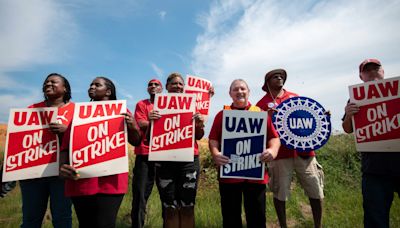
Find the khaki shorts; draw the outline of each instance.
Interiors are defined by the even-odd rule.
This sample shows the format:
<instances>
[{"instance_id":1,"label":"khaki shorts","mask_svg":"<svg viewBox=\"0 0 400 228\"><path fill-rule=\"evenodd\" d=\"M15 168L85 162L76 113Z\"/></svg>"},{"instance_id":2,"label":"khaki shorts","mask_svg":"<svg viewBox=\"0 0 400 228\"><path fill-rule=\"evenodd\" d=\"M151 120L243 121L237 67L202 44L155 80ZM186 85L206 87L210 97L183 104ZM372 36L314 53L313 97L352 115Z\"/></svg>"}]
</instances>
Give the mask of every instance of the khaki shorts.
<instances>
[{"instance_id":1,"label":"khaki shorts","mask_svg":"<svg viewBox=\"0 0 400 228\"><path fill-rule=\"evenodd\" d=\"M269 186L275 198L281 201L285 201L289 198L290 194L290 188L293 177L293 171L295 171L298 179L307 196L313 199L323 199L324 197L323 189L324 185L323 184L324 174L321 165L317 161L315 157L310 157L305 159L300 157L291 158L281 159L275 160L269 163L269 170L270 179Z\"/></svg>"}]
</instances>

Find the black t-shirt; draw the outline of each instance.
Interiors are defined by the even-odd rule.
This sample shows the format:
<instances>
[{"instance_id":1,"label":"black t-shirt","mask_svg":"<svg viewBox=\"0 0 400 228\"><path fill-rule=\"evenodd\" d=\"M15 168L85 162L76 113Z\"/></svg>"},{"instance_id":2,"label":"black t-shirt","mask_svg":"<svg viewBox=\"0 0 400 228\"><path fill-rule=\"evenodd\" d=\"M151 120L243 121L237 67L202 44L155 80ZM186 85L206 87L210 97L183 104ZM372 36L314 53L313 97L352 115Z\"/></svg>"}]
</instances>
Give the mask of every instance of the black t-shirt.
<instances>
[{"instance_id":1,"label":"black t-shirt","mask_svg":"<svg viewBox=\"0 0 400 228\"><path fill-rule=\"evenodd\" d=\"M383 174L389 176L400 176L400 152L361 152L362 158L362 171L363 173L374 174Z\"/></svg>"},{"instance_id":2,"label":"black t-shirt","mask_svg":"<svg viewBox=\"0 0 400 228\"><path fill-rule=\"evenodd\" d=\"M362 158L361 165L361 169L363 173L372 174L378 174L390 176L400 176L400 152L360 152ZM344 114L342 121L343 121L346 115Z\"/></svg>"}]
</instances>

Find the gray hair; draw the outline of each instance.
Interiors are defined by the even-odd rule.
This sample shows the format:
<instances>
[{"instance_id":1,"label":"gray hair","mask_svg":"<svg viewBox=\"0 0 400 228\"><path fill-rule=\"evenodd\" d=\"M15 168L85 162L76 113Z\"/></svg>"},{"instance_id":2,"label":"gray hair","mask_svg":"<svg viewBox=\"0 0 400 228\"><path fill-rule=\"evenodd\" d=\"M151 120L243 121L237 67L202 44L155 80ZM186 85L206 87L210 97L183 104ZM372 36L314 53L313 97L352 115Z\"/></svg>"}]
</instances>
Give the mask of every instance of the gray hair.
<instances>
[{"instance_id":1,"label":"gray hair","mask_svg":"<svg viewBox=\"0 0 400 228\"><path fill-rule=\"evenodd\" d=\"M250 91L249 87L247 83L244 79L239 79L241 78L233 80L230 86L229 93L231 91L232 87L232 85L236 82L243 82L246 86L249 91Z\"/></svg>"}]
</instances>

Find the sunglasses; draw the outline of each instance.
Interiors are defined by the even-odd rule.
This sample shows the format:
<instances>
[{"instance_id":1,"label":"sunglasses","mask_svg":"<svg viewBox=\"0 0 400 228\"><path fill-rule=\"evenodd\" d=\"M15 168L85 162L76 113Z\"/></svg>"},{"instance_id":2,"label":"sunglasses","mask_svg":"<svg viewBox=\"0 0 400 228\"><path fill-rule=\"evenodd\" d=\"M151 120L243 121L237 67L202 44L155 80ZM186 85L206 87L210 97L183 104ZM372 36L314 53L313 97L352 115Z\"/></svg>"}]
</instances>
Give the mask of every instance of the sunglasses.
<instances>
[{"instance_id":1,"label":"sunglasses","mask_svg":"<svg viewBox=\"0 0 400 228\"><path fill-rule=\"evenodd\" d=\"M150 84L149 82L148 87L153 86L158 86L161 84L153 82L151 83Z\"/></svg>"}]
</instances>

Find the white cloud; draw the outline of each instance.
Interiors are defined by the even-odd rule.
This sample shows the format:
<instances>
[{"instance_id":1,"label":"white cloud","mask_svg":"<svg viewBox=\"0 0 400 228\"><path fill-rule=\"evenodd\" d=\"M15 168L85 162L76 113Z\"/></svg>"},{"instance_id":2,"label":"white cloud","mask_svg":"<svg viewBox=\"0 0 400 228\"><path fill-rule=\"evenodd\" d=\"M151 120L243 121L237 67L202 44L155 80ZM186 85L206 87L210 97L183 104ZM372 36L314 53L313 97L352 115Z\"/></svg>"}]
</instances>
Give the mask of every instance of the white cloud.
<instances>
[{"instance_id":1,"label":"white cloud","mask_svg":"<svg viewBox=\"0 0 400 228\"><path fill-rule=\"evenodd\" d=\"M114 84L116 88L117 94L117 99L127 100L127 105L128 111L134 112L133 111L135 110L129 110L129 104L133 104L140 98L138 98L136 93L132 93L132 90L130 89L126 89L126 86L117 82L119 81L113 78L109 78Z\"/></svg>"},{"instance_id":2,"label":"white cloud","mask_svg":"<svg viewBox=\"0 0 400 228\"><path fill-rule=\"evenodd\" d=\"M161 20L164 20L167 14L167 12L165 11L161 11L158 13Z\"/></svg>"},{"instance_id":3,"label":"white cloud","mask_svg":"<svg viewBox=\"0 0 400 228\"><path fill-rule=\"evenodd\" d=\"M25 106L38 101L33 99L42 99L36 94L40 93L40 88L32 88L29 83L24 83L17 77L12 78L10 72L20 71L28 71L37 66L65 61L69 58L68 52L66 50L70 48L78 34L77 28L71 15L60 5L56 1L44 0L40 1L35 0L31 1L0 1L0 42L0 88L5 91L6 89L15 88L23 92L17 93L4 93L0 94L0 104L3 110L7 110L18 103L19 107ZM1 113L4 119L8 116Z\"/></svg>"},{"instance_id":4,"label":"white cloud","mask_svg":"<svg viewBox=\"0 0 400 228\"><path fill-rule=\"evenodd\" d=\"M20 97L22 96L13 95L7 94L9 95L0 95L0 105L3 109L0 109L0 114L1 118L0 119L0 123L5 123L7 120L9 116L9 112L10 108L17 108L26 107L29 105L36 103L40 100L43 99L42 94L40 90L37 90L37 92L33 92L28 96Z\"/></svg>"},{"instance_id":5,"label":"white cloud","mask_svg":"<svg viewBox=\"0 0 400 228\"><path fill-rule=\"evenodd\" d=\"M14 87L18 85L18 83L14 80L5 74L1 72L1 69L0 71L0 89L14 88Z\"/></svg>"},{"instance_id":6,"label":"white cloud","mask_svg":"<svg viewBox=\"0 0 400 228\"><path fill-rule=\"evenodd\" d=\"M40 84L38 85L26 84L19 83L18 79L14 80L10 79L8 76L4 76L0 74L0 90L1 88L0 97L0 107L3 107L0 111L0 123L4 123L7 121L9 114L9 108L22 108L38 102L44 99Z\"/></svg>"},{"instance_id":7,"label":"white cloud","mask_svg":"<svg viewBox=\"0 0 400 228\"><path fill-rule=\"evenodd\" d=\"M162 79L164 75L164 71L159 67L155 64L154 63L150 63L151 66L153 70L157 76L157 77L161 79L161 77Z\"/></svg>"},{"instance_id":8,"label":"white cloud","mask_svg":"<svg viewBox=\"0 0 400 228\"><path fill-rule=\"evenodd\" d=\"M110 78L110 79L115 85L117 92L117 98L120 99L124 99L133 100L134 98L130 90L126 89L125 88L124 86L117 82L117 80ZM122 95L122 97L118 96L121 95Z\"/></svg>"},{"instance_id":9,"label":"white cloud","mask_svg":"<svg viewBox=\"0 0 400 228\"><path fill-rule=\"evenodd\" d=\"M63 8L52 1L2 1L0 9L0 26L2 29L0 33L0 43L2 44L0 48L0 68L3 72L15 70L20 70L25 67L29 67L35 64L53 63L67 57L63 50L73 41L76 34L76 27L71 17Z\"/></svg>"},{"instance_id":10,"label":"white cloud","mask_svg":"<svg viewBox=\"0 0 400 228\"><path fill-rule=\"evenodd\" d=\"M397 54L400 50L398 43L400 36L398 14L400 10L400 2L394 0L382 2L376 0L364 1L360 0L350 1L272 1L227 1L215 1L208 12L199 16L198 21L205 31L198 36L196 46L193 51L192 69L195 74L202 75L212 80L216 88L216 94L213 100L211 116L215 115L222 105L231 103L228 94L229 83L235 78L244 78L252 89L250 98L253 103L257 102L264 94L261 88L266 72L275 68L285 68L288 73L288 80L285 86L288 90L316 99L326 108L332 111L333 128L341 129L340 125L344 107L348 97L348 85L360 83L357 70L359 64L364 58L371 57L379 58L385 66L386 61L393 72L386 71L387 76L399 75L400 69Z\"/></svg>"}]
</instances>

